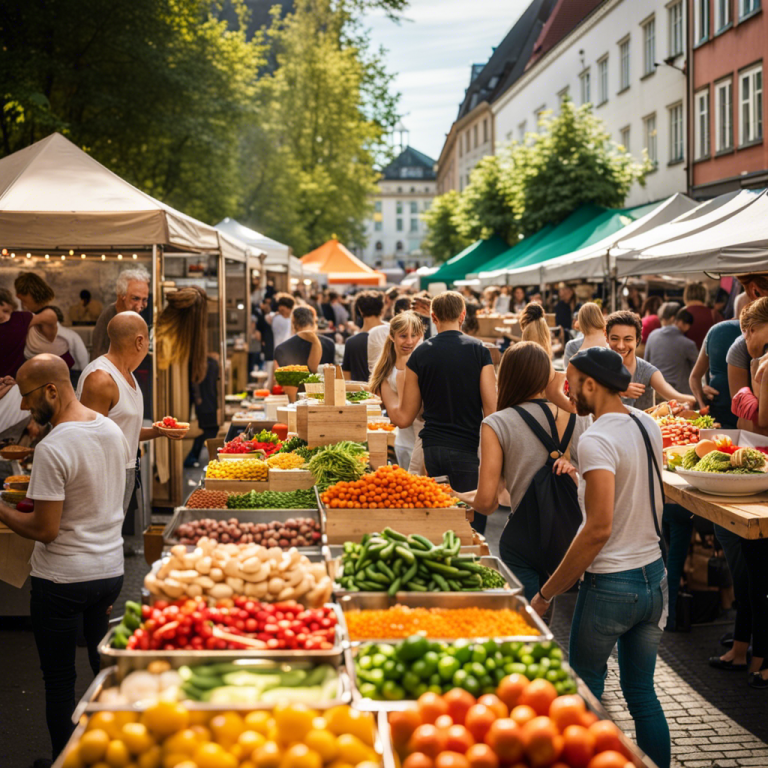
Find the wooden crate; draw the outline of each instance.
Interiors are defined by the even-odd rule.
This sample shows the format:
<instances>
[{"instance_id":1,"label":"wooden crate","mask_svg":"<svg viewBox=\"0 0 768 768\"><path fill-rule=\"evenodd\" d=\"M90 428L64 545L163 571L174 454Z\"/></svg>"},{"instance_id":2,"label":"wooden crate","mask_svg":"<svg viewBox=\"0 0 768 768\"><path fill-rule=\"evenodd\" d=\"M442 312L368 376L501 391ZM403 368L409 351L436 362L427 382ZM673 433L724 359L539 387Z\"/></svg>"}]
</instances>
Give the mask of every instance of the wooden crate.
<instances>
[{"instance_id":1,"label":"wooden crate","mask_svg":"<svg viewBox=\"0 0 768 768\"><path fill-rule=\"evenodd\" d=\"M205 477L204 484L206 490L215 490L240 493L244 493L253 490L261 492L270 490L269 481L262 481L240 480L216 478L209 478Z\"/></svg>"},{"instance_id":2,"label":"wooden crate","mask_svg":"<svg viewBox=\"0 0 768 768\"><path fill-rule=\"evenodd\" d=\"M268 481L258 481L212 478L205 478L205 489L242 493L254 490L258 492L269 491L287 491L304 490L312 488L315 483L314 477L309 470L284 470L268 469Z\"/></svg>"},{"instance_id":3,"label":"wooden crate","mask_svg":"<svg viewBox=\"0 0 768 768\"><path fill-rule=\"evenodd\" d=\"M445 531L453 530L463 545L470 546L473 542L473 532L467 518L466 509L459 507L436 509L341 509L325 507L326 531L329 544L341 544L347 541L359 542L365 533L379 532L387 526L405 535L421 534L437 545L442 542Z\"/></svg>"},{"instance_id":4,"label":"wooden crate","mask_svg":"<svg viewBox=\"0 0 768 768\"><path fill-rule=\"evenodd\" d=\"M286 424L290 433L297 433L297 421L296 408L282 407L278 407L276 410L277 417L280 422Z\"/></svg>"},{"instance_id":5,"label":"wooden crate","mask_svg":"<svg viewBox=\"0 0 768 768\"><path fill-rule=\"evenodd\" d=\"M337 406L321 404L308 404L297 406L297 432L299 437L307 442L309 448L317 447L336 443L345 440L365 443L367 434L367 408L364 404L346 405Z\"/></svg>"}]
</instances>

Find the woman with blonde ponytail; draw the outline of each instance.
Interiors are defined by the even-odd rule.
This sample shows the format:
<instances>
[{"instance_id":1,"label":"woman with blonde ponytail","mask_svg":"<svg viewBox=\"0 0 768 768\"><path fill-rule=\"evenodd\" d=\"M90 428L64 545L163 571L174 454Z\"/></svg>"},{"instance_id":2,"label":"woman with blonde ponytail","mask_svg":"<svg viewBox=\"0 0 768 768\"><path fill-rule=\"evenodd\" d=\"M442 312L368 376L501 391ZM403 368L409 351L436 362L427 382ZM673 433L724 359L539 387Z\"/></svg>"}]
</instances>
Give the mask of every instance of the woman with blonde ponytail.
<instances>
[{"instance_id":1,"label":"woman with blonde ponytail","mask_svg":"<svg viewBox=\"0 0 768 768\"><path fill-rule=\"evenodd\" d=\"M419 315L412 311L405 311L395 316L390 323L388 336L370 379L370 391L374 394L380 396L385 407L389 411L398 408L398 391L402 389L406 364L412 352L422 341L424 332L423 323ZM398 429L395 444L395 448L398 464L415 474L423 474L423 456L419 434L423 426L423 421L418 417L410 427Z\"/></svg>"}]
</instances>

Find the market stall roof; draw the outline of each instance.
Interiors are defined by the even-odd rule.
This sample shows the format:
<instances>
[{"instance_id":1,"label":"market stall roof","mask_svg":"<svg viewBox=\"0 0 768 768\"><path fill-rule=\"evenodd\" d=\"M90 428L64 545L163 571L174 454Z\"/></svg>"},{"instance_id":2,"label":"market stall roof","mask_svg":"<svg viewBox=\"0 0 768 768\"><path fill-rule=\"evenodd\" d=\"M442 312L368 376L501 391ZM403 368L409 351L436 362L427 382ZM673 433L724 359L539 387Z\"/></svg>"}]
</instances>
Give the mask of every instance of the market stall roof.
<instances>
[{"instance_id":1,"label":"market stall roof","mask_svg":"<svg viewBox=\"0 0 768 768\"><path fill-rule=\"evenodd\" d=\"M507 271L507 279L515 284L528 285L536 285L557 280L567 280L601 278L608 274L614 260L609 253L619 241L631 236L642 234L683 214L696 207L696 203L684 195L677 193L663 202L651 205L651 209L645 214L599 241L574 252L570 252L539 264Z\"/></svg>"},{"instance_id":2,"label":"market stall roof","mask_svg":"<svg viewBox=\"0 0 768 768\"><path fill-rule=\"evenodd\" d=\"M301 259L302 266L311 271L327 274L329 284L349 284L382 286L386 281L386 276L370 267L358 259L342 244L335 239L331 239L316 249L305 255Z\"/></svg>"},{"instance_id":3,"label":"market stall roof","mask_svg":"<svg viewBox=\"0 0 768 768\"><path fill-rule=\"evenodd\" d=\"M214 226L220 231L224 232L253 247L267 254L264 264L264 269L276 272L283 272L287 271L291 274L298 275L302 274L301 260L291 254L291 247L266 236L255 230L245 226L234 219L227 217Z\"/></svg>"},{"instance_id":4,"label":"market stall roof","mask_svg":"<svg viewBox=\"0 0 768 768\"><path fill-rule=\"evenodd\" d=\"M0 160L0 231L4 247L49 249L134 248L162 245L185 251L200 253L222 251L226 257L244 261L253 250L234 238L172 208L144 193L106 168L59 133L54 133L44 139Z\"/></svg>"},{"instance_id":5,"label":"market stall roof","mask_svg":"<svg viewBox=\"0 0 768 768\"><path fill-rule=\"evenodd\" d=\"M628 250L616 256L616 264L618 277L643 274L676 274L692 272L704 272L718 274L737 274L768 271L768 190L743 190L719 207L695 218L699 225L686 236L663 240L641 250Z\"/></svg>"},{"instance_id":6,"label":"market stall roof","mask_svg":"<svg viewBox=\"0 0 768 768\"><path fill-rule=\"evenodd\" d=\"M536 233L525 238L490 261L481 266L480 270L466 275L470 279L479 277L484 282L495 279L504 274L508 265L516 259L522 259L522 257L538 247L541 242L554 230L553 226L548 224Z\"/></svg>"},{"instance_id":7,"label":"market stall roof","mask_svg":"<svg viewBox=\"0 0 768 768\"><path fill-rule=\"evenodd\" d=\"M503 252L509 249L509 244L496 234L490 238L478 240L468 246L464 250L441 265L438 270L429 276L429 283L443 283L450 284L465 278L468 274L476 271L484 264L493 259Z\"/></svg>"}]
</instances>

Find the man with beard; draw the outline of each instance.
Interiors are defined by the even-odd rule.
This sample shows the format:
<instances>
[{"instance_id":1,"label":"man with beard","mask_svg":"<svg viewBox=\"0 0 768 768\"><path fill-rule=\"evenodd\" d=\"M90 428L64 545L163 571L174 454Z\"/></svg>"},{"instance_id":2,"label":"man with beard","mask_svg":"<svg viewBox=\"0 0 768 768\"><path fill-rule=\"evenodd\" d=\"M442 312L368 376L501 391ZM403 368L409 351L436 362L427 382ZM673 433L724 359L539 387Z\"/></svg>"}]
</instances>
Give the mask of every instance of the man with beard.
<instances>
[{"instance_id":1,"label":"man with beard","mask_svg":"<svg viewBox=\"0 0 768 768\"><path fill-rule=\"evenodd\" d=\"M123 578L122 524L126 466L131 454L123 433L113 421L80 404L71 385L67 364L58 356L43 353L27 361L18 371L17 381L22 397L21 408L30 411L36 422L53 426L48 435L37 446L27 496L34 501L34 511L26 514L0 502L0 520L19 535L36 542L31 559L31 618L46 689L46 716L55 761L74 728L71 717L75 707L76 645L81 615L93 674L98 673L100 662L97 646L107 630L110 610L121 589Z\"/></svg>"},{"instance_id":2,"label":"man with beard","mask_svg":"<svg viewBox=\"0 0 768 768\"><path fill-rule=\"evenodd\" d=\"M607 661L617 642L621 686L636 726L637 744L662 768L670 766L670 745L668 724L654 689L654 672L658 648L667 613L667 585L660 530L663 499L659 469L662 463L662 437L658 426L648 414L622 404L620 393L626 390L632 377L617 352L595 346L572 356L568 369L569 396L580 416L594 415L595 422L579 438L576 458L580 472L579 497L585 522L559 566L533 599L532 607L542 616L554 597L567 591L578 579L582 578L571 628L569 662L598 698L602 696L607 670Z\"/></svg>"}]
</instances>

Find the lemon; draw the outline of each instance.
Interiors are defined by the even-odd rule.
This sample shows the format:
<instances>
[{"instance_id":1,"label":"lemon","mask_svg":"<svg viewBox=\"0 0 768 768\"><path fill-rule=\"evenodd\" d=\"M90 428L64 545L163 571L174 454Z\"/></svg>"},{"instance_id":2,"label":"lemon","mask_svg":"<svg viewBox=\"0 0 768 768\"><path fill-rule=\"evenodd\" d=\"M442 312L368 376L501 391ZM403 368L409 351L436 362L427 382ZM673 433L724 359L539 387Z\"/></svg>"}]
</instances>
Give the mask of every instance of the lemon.
<instances>
[{"instance_id":1,"label":"lemon","mask_svg":"<svg viewBox=\"0 0 768 768\"><path fill-rule=\"evenodd\" d=\"M244 751L250 754L258 747L266 743L266 738L263 734L253 730L247 730L242 732L238 738L238 745L242 747Z\"/></svg>"},{"instance_id":2,"label":"lemon","mask_svg":"<svg viewBox=\"0 0 768 768\"><path fill-rule=\"evenodd\" d=\"M258 768L278 768L281 761L282 755L279 745L274 741L268 741L261 746L256 748L252 754L251 759Z\"/></svg>"},{"instance_id":3,"label":"lemon","mask_svg":"<svg viewBox=\"0 0 768 768\"><path fill-rule=\"evenodd\" d=\"M119 737L122 726L117 723L115 713L106 711L96 713L90 718L85 731L100 729L104 731L113 739Z\"/></svg>"},{"instance_id":4,"label":"lemon","mask_svg":"<svg viewBox=\"0 0 768 768\"><path fill-rule=\"evenodd\" d=\"M266 736L268 732L269 725L272 718L269 712L262 710L257 710L249 713L245 716L244 723L248 729Z\"/></svg>"},{"instance_id":5,"label":"lemon","mask_svg":"<svg viewBox=\"0 0 768 768\"><path fill-rule=\"evenodd\" d=\"M122 728L120 737L129 750L134 754L140 754L145 752L154 745L154 741L145 725L138 723L126 723Z\"/></svg>"},{"instance_id":6,"label":"lemon","mask_svg":"<svg viewBox=\"0 0 768 768\"><path fill-rule=\"evenodd\" d=\"M336 742L338 749L340 759L353 765L369 760L376 760L376 755L372 748L367 745L356 736L348 733L337 737Z\"/></svg>"},{"instance_id":7,"label":"lemon","mask_svg":"<svg viewBox=\"0 0 768 768\"><path fill-rule=\"evenodd\" d=\"M277 704L274 708L273 713L280 740L287 743L303 739L304 735L312 728L312 722L318 713L301 703L291 703L289 704Z\"/></svg>"},{"instance_id":8,"label":"lemon","mask_svg":"<svg viewBox=\"0 0 768 768\"><path fill-rule=\"evenodd\" d=\"M284 754L280 764L280 768L322 768L322 760L319 754L302 743L297 743L288 748Z\"/></svg>"},{"instance_id":9,"label":"lemon","mask_svg":"<svg viewBox=\"0 0 768 768\"><path fill-rule=\"evenodd\" d=\"M110 741L109 735L102 729L96 728L85 732L81 738L79 744L80 757L87 764L95 763L101 760L104 756Z\"/></svg>"},{"instance_id":10,"label":"lemon","mask_svg":"<svg viewBox=\"0 0 768 768\"><path fill-rule=\"evenodd\" d=\"M209 726L215 741L225 746L228 746L236 743L239 737L246 729L243 719L238 713L230 711L215 716L211 720Z\"/></svg>"},{"instance_id":11,"label":"lemon","mask_svg":"<svg viewBox=\"0 0 768 768\"><path fill-rule=\"evenodd\" d=\"M215 743L209 742L198 747L193 756L193 761L197 768L237 768L237 760L220 745Z\"/></svg>"},{"instance_id":12,"label":"lemon","mask_svg":"<svg viewBox=\"0 0 768 768\"><path fill-rule=\"evenodd\" d=\"M131 760L128 748L122 740L116 739L109 742L105 755L105 760L111 768L125 768Z\"/></svg>"},{"instance_id":13,"label":"lemon","mask_svg":"<svg viewBox=\"0 0 768 768\"><path fill-rule=\"evenodd\" d=\"M336 741L336 737L327 729L320 730L316 729L312 729L304 736L304 743L311 749L318 753L324 762L329 762L335 759L339 755L339 750Z\"/></svg>"},{"instance_id":14,"label":"lemon","mask_svg":"<svg viewBox=\"0 0 768 768\"><path fill-rule=\"evenodd\" d=\"M177 732L167 738L163 745L163 748L166 755L176 753L189 756L193 755L198 746L200 745L201 741L197 733L191 729L191 727Z\"/></svg>"},{"instance_id":15,"label":"lemon","mask_svg":"<svg viewBox=\"0 0 768 768\"><path fill-rule=\"evenodd\" d=\"M62 762L62 768L84 768L84 763L80 755L80 750L79 745L76 745L67 753Z\"/></svg>"},{"instance_id":16,"label":"lemon","mask_svg":"<svg viewBox=\"0 0 768 768\"><path fill-rule=\"evenodd\" d=\"M166 701L159 701L146 709L141 720L151 732L162 739L176 732L187 728L189 721L189 714L185 708L176 702Z\"/></svg>"},{"instance_id":17,"label":"lemon","mask_svg":"<svg viewBox=\"0 0 768 768\"><path fill-rule=\"evenodd\" d=\"M139 756L137 760L139 768L160 768L162 761L162 749L157 745L153 745Z\"/></svg>"},{"instance_id":18,"label":"lemon","mask_svg":"<svg viewBox=\"0 0 768 768\"><path fill-rule=\"evenodd\" d=\"M356 736L367 745L372 747L374 742L374 723L372 713L355 710L345 705L341 705L332 708L324 713L328 729L338 736L342 734L352 734Z\"/></svg>"}]
</instances>

